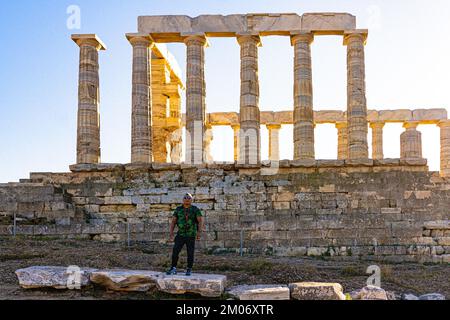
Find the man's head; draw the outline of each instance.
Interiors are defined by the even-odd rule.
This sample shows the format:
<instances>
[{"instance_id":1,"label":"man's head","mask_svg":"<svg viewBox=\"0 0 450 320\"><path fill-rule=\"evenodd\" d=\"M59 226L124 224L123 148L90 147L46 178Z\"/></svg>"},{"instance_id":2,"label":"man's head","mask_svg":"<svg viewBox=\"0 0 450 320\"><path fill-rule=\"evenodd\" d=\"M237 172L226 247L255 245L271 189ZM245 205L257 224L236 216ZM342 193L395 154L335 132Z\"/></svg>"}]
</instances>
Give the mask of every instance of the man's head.
<instances>
[{"instance_id":1,"label":"man's head","mask_svg":"<svg viewBox=\"0 0 450 320\"><path fill-rule=\"evenodd\" d=\"M183 198L183 205L189 207L187 206L191 206L193 201L193 196L190 194L186 194Z\"/></svg>"}]
</instances>

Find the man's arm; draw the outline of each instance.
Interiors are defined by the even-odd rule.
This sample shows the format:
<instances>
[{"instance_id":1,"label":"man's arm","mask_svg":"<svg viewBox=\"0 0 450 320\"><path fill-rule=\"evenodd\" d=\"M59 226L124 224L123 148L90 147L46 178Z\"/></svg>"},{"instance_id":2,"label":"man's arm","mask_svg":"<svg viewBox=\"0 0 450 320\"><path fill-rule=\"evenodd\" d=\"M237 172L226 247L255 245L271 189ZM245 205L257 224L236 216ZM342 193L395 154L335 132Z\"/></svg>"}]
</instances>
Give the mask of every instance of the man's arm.
<instances>
[{"instance_id":1,"label":"man's arm","mask_svg":"<svg viewBox=\"0 0 450 320\"><path fill-rule=\"evenodd\" d=\"M198 216L197 218L198 224L198 229L197 240L200 240L202 236L202 234L204 230L203 218L202 216Z\"/></svg>"},{"instance_id":2,"label":"man's arm","mask_svg":"<svg viewBox=\"0 0 450 320\"><path fill-rule=\"evenodd\" d=\"M174 216L171 223L170 228L170 241L173 241L174 237L174 233L175 227L177 223L177 217Z\"/></svg>"}]
</instances>

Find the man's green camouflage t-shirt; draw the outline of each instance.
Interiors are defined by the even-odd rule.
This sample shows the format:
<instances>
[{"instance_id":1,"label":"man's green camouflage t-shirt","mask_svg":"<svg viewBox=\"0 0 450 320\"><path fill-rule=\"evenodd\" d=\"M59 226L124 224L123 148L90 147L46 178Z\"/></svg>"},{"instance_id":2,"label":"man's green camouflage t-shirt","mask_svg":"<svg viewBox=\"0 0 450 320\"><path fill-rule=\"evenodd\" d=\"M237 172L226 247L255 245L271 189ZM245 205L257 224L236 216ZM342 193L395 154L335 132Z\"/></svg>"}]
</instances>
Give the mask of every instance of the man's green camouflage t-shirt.
<instances>
[{"instance_id":1,"label":"man's green camouflage t-shirt","mask_svg":"<svg viewBox=\"0 0 450 320\"><path fill-rule=\"evenodd\" d=\"M174 211L173 217L177 218L178 235L185 237L196 237L197 234L198 222L197 218L203 216L199 208L195 206L191 206L190 208L184 208L184 206L180 206Z\"/></svg>"}]
</instances>

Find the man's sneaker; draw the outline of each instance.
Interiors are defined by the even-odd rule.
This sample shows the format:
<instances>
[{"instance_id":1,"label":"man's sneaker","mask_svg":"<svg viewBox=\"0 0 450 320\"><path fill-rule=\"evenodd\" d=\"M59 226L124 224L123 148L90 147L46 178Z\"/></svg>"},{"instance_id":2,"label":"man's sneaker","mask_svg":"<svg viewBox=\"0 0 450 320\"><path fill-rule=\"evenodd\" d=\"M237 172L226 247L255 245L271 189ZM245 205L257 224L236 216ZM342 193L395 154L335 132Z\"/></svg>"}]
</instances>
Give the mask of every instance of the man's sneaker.
<instances>
[{"instance_id":1,"label":"man's sneaker","mask_svg":"<svg viewBox=\"0 0 450 320\"><path fill-rule=\"evenodd\" d=\"M189 269L189 267L186 271L186 276L191 276L192 272L192 269Z\"/></svg>"},{"instance_id":2,"label":"man's sneaker","mask_svg":"<svg viewBox=\"0 0 450 320\"><path fill-rule=\"evenodd\" d=\"M177 270L176 268L172 268L165 273L168 275L175 275L177 274Z\"/></svg>"}]
</instances>

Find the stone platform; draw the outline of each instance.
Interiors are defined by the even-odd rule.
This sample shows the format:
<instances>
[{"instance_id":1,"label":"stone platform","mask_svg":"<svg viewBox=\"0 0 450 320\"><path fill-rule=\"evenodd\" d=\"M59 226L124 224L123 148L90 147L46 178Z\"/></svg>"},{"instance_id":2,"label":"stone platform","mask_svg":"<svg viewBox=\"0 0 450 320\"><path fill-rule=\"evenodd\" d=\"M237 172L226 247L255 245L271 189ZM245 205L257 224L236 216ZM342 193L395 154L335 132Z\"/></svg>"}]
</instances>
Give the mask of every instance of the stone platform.
<instances>
[{"instance_id":1,"label":"stone platform","mask_svg":"<svg viewBox=\"0 0 450 320\"><path fill-rule=\"evenodd\" d=\"M277 161L278 167L269 162L259 166L240 166L236 164L209 164L196 167L169 164L133 165L109 164L73 166L71 173L32 173L30 178L18 183L0 185L0 235L10 237L14 231L14 214L16 218L16 235L32 237L43 236L79 238L107 241L140 241L168 244L168 232L172 212L180 203L184 194L188 192L194 195L195 203L204 213L207 233L197 247L210 252L239 251L242 239L244 253L289 256L314 256L338 259L363 259L398 262L408 261L449 263L450 256L450 180L427 170L426 161L390 159L378 161Z\"/></svg>"}]
</instances>

